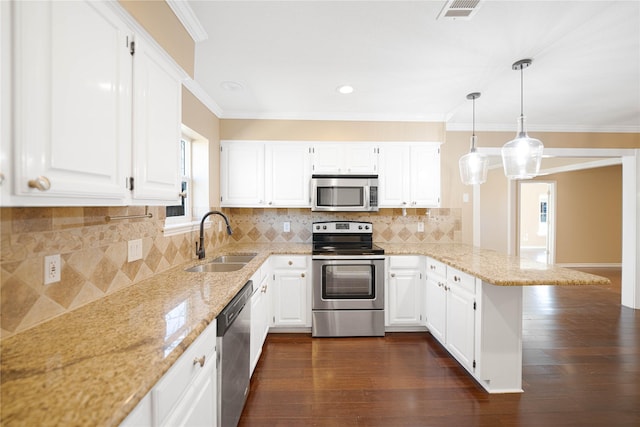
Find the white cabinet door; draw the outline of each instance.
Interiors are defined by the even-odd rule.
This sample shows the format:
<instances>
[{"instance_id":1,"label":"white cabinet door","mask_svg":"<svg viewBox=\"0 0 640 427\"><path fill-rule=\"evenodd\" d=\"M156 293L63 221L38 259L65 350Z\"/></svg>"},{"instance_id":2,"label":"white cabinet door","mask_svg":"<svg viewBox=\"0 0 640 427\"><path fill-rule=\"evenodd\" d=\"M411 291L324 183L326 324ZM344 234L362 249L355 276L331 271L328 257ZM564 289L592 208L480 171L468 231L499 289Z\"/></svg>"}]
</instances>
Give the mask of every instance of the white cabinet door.
<instances>
[{"instance_id":1,"label":"white cabinet door","mask_svg":"<svg viewBox=\"0 0 640 427\"><path fill-rule=\"evenodd\" d=\"M132 34L118 17L102 2L77 1L73 2L13 2L14 101L13 115L15 176L13 194L34 198L29 204L122 204L126 196L125 177L129 175L128 165L131 136L131 77L132 57L127 46ZM50 182L50 188L44 192L28 185L39 177ZM45 201L40 203L35 198Z\"/></svg>"},{"instance_id":2,"label":"white cabinet door","mask_svg":"<svg viewBox=\"0 0 640 427\"><path fill-rule=\"evenodd\" d=\"M378 149L377 144L367 143L344 143L316 143L313 148L313 174L337 174L366 175L378 173Z\"/></svg>"},{"instance_id":3,"label":"white cabinet door","mask_svg":"<svg viewBox=\"0 0 640 427\"><path fill-rule=\"evenodd\" d=\"M216 400L217 385L215 355L210 362L205 364L203 371L182 400L176 408L162 425L168 427L215 426L217 421Z\"/></svg>"},{"instance_id":4,"label":"white cabinet door","mask_svg":"<svg viewBox=\"0 0 640 427\"><path fill-rule=\"evenodd\" d=\"M438 207L440 203L440 155L439 144L430 142L424 143L384 143L380 144L379 207Z\"/></svg>"},{"instance_id":5,"label":"white cabinet door","mask_svg":"<svg viewBox=\"0 0 640 427\"><path fill-rule=\"evenodd\" d=\"M139 38L135 43L134 65L133 124L133 174L134 180L132 194L135 203L172 205L179 204L180 181L179 162L180 157L179 146L181 135L181 83L179 74L172 64L156 50L151 48Z\"/></svg>"},{"instance_id":6,"label":"white cabinet door","mask_svg":"<svg viewBox=\"0 0 640 427\"><path fill-rule=\"evenodd\" d=\"M448 350L461 363L469 370L473 373L475 325L474 295L455 285L449 284L448 288L446 306L446 341Z\"/></svg>"},{"instance_id":7,"label":"white cabinet door","mask_svg":"<svg viewBox=\"0 0 640 427\"><path fill-rule=\"evenodd\" d=\"M388 316L388 326L420 326L421 322L422 282L422 273L416 269L393 269L389 271L387 292Z\"/></svg>"},{"instance_id":8,"label":"white cabinet door","mask_svg":"<svg viewBox=\"0 0 640 427\"><path fill-rule=\"evenodd\" d=\"M428 145L413 145L411 148L411 207L439 207L440 203L440 150L439 145L430 144Z\"/></svg>"},{"instance_id":9,"label":"white cabinet door","mask_svg":"<svg viewBox=\"0 0 640 427\"><path fill-rule=\"evenodd\" d=\"M276 327L311 327L311 284L308 272L308 256L290 255L292 256L273 256L270 260L273 271L272 294L272 324Z\"/></svg>"},{"instance_id":10,"label":"white cabinet door","mask_svg":"<svg viewBox=\"0 0 640 427\"><path fill-rule=\"evenodd\" d=\"M254 282L254 286L259 286L252 296L251 305L251 331L250 354L250 376L251 376L257 364L262 352L262 347L266 338L269 328L269 284L268 275L265 275L261 281Z\"/></svg>"},{"instance_id":11,"label":"white cabinet door","mask_svg":"<svg viewBox=\"0 0 640 427\"><path fill-rule=\"evenodd\" d=\"M313 174L337 174L346 173L343 169L343 147L339 144L316 144L313 148Z\"/></svg>"},{"instance_id":12,"label":"white cabinet door","mask_svg":"<svg viewBox=\"0 0 640 427\"><path fill-rule=\"evenodd\" d=\"M310 207L310 185L311 171L310 148L309 144L298 142L267 142L265 149L266 159L265 190L267 205L275 207Z\"/></svg>"},{"instance_id":13,"label":"white cabinet door","mask_svg":"<svg viewBox=\"0 0 640 427\"><path fill-rule=\"evenodd\" d=\"M407 144L399 143L385 143L380 145L379 162L379 186L378 190L379 200L379 207L407 207L410 200L410 148Z\"/></svg>"},{"instance_id":14,"label":"white cabinet door","mask_svg":"<svg viewBox=\"0 0 640 427\"><path fill-rule=\"evenodd\" d=\"M230 141L221 141L221 206L254 207L264 206L264 143L260 142Z\"/></svg>"},{"instance_id":15,"label":"white cabinet door","mask_svg":"<svg viewBox=\"0 0 640 427\"><path fill-rule=\"evenodd\" d=\"M426 321L427 327L432 335L440 342L444 345L446 334L446 318L447 296L445 288L446 284L446 279L427 273L426 298Z\"/></svg>"},{"instance_id":16,"label":"white cabinet door","mask_svg":"<svg viewBox=\"0 0 640 427\"><path fill-rule=\"evenodd\" d=\"M274 273L275 278L274 285L274 326L308 326L309 320L309 315L307 307L308 292L307 277L306 270L297 270L283 271L281 270Z\"/></svg>"},{"instance_id":17,"label":"white cabinet door","mask_svg":"<svg viewBox=\"0 0 640 427\"><path fill-rule=\"evenodd\" d=\"M361 144L347 144L344 148L344 154L346 173L358 175L363 174L378 174L378 149L377 145L359 143Z\"/></svg>"}]
</instances>

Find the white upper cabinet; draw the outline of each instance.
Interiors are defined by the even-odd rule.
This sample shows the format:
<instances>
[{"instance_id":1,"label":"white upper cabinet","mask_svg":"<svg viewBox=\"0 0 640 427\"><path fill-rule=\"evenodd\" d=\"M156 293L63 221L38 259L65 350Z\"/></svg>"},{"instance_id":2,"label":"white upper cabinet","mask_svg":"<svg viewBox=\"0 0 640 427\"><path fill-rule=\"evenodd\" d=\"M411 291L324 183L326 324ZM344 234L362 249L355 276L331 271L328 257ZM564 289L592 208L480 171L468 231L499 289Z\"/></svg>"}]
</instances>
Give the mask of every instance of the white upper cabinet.
<instances>
[{"instance_id":1,"label":"white upper cabinet","mask_svg":"<svg viewBox=\"0 0 640 427\"><path fill-rule=\"evenodd\" d=\"M98 202L121 203L125 195L125 182L131 137L131 74L132 58L127 43L133 35L109 8L99 2L14 2L13 7L13 55L14 101L13 118L14 140L14 194L41 200L28 200L27 204L52 203L44 198L68 198L81 197Z\"/></svg>"},{"instance_id":2,"label":"white upper cabinet","mask_svg":"<svg viewBox=\"0 0 640 427\"><path fill-rule=\"evenodd\" d=\"M264 165L265 151L263 142L248 141L221 141L220 173L221 189L221 206L247 207L264 205Z\"/></svg>"},{"instance_id":3,"label":"white upper cabinet","mask_svg":"<svg viewBox=\"0 0 640 427\"><path fill-rule=\"evenodd\" d=\"M221 206L226 207L310 207L310 180L311 176L310 153L310 145L302 142L250 141L221 141L221 166L220 170L221 190Z\"/></svg>"},{"instance_id":4,"label":"white upper cabinet","mask_svg":"<svg viewBox=\"0 0 640 427\"><path fill-rule=\"evenodd\" d=\"M3 205L86 205L163 204L176 202L179 185L177 155L181 117L180 93L181 79L177 66L161 61L150 47L140 49L142 55L132 54L132 40L140 39L126 23L118 6L105 2L83 1L55 2L12 2L9 9L12 16L10 28L3 24L2 37L11 48L11 53L3 53L2 70L3 88L12 87L12 109L3 108L3 123L11 127L12 141L2 143L2 157L11 157L12 169L2 187ZM134 192L129 191L132 175L134 179Z\"/></svg>"},{"instance_id":5,"label":"white upper cabinet","mask_svg":"<svg viewBox=\"0 0 640 427\"><path fill-rule=\"evenodd\" d=\"M310 207L310 182L311 176L310 151L310 145L305 143L291 142L276 142L266 144L266 161L265 188L266 202L268 206L279 207Z\"/></svg>"},{"instance_id":6,"label":"white upper cabinet","mask_svg":"<svg viewBox=\"0 0 640 427\"><path fill-rule=\"evenodd\" d=\"M333 175L338 174L365 175L378 174L378 145L373 143L315 143L313 147L313 174L329 174Z\"/></svg>"},{"instance_id":7,"label":"white upper cabinet","mask_svg":"<svg viewBox=\"0 0 640 427\"><path fill-rule=\"evenodd\" d=\"M181 83L179 74L158 51L152 48L143 40L137 39L135 43L134 68L134 76L133 115L134 119L133 148L133 172L134 182L132 194L137 203L158 204L164 202L168 204L179 204L180 181L179 168L179 143L181 136Z\"/></svg>"},{"instance_id":8,"label":"white upper cabinet","mask_svg":"<svg viewBox=\"0 0 640 427\"><path fill-rule=\"evenodd\" d=\"M440 152L439 143L399 143L381 143L379 159L380 166L379 179L379 207L440 207Z\"/></svg>"}]
</instances>

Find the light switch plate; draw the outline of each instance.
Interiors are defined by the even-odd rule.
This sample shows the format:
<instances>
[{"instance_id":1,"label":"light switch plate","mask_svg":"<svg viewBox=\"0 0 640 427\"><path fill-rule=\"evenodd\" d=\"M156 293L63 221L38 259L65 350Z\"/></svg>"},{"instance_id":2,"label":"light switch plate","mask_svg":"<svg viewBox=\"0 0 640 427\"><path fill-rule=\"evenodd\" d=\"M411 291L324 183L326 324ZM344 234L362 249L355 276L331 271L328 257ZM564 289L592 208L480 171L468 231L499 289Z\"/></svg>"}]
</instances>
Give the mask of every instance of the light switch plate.
<instances>
[{"instance_id":1,"label":"light switch plate","mask_svg":"<svg viewBox=\"0 0 640 427\"><path fill-rule=\"evenodd\" d=\"M284 222L283 225L283 231L286 232L290 232L290 222Z\"/></svg>"},{"instance_id":2,"label":"light switch plate","mask_svg":"<svg viewBox=\"0 0 640 427\"><path fill-rule=\"evenodd\" d=\"M142 239L132 240L128 241L128 262L130 262L142 259Z\"/></svg>"},{"instance_id":3,"label":"light switch plate","mask_svg":"<svg viewBox=\"0 0 640 427\"><path fill-rule=\"evenodd\" d=\"M417 229L418 232L424 232L424 222L418 222Z\"/></svg>"}]
</instances>

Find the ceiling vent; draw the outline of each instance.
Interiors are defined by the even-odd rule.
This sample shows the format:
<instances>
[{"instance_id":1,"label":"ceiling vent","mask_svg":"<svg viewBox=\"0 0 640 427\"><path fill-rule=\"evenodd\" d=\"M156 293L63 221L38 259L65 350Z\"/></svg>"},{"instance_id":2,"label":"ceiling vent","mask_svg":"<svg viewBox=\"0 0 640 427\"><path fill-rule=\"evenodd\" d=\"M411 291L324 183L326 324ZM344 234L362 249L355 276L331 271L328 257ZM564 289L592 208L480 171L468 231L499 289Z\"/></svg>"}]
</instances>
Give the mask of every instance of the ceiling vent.
<instances>
[{"instance_id":1,"label":"ceiling vent","mask_svg":"<svg viewBox=\"0 0 640 427\"><path fill-rule=\"evenodd\" d=\"M470 20L477 11L482 0L449 0L442 9L437 18L438 20L442 19L465 20Z\"/></svg>"}]
</instances>

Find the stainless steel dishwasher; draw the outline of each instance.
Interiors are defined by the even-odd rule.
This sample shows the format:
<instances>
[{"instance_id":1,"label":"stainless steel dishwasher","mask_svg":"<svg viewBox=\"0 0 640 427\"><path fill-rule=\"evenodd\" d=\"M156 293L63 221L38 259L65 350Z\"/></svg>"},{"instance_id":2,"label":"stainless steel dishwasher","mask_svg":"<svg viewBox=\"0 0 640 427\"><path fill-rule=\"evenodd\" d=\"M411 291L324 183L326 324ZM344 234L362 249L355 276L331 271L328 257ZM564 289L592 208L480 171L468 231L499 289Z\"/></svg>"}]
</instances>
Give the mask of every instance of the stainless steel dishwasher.
<instances>
[{"instance_id":1,"label":"stainless steel dishwasher","mask_svg":"<svg viewBox=\"0 0 640 427\"><path fill-rule=\"evenodd\" d=\"M250 351L250 325L251 307L248 303L253 290L253 281L248 281L242 289L222 311L217 319L218 371L218 385L217 389L218 411L218 427L235 427L238 423L249 391Z\"/></svg>"}]
</instances>

